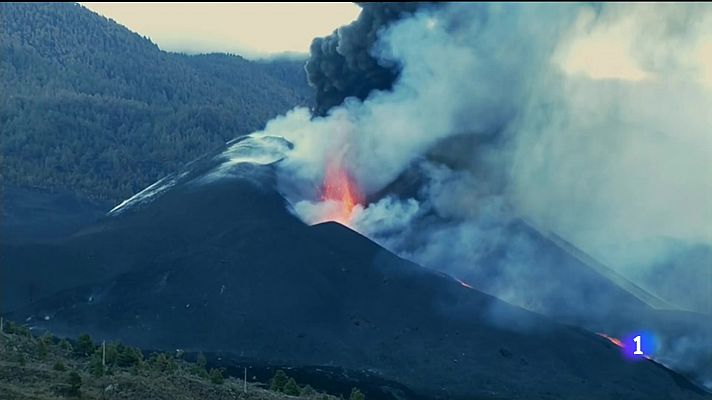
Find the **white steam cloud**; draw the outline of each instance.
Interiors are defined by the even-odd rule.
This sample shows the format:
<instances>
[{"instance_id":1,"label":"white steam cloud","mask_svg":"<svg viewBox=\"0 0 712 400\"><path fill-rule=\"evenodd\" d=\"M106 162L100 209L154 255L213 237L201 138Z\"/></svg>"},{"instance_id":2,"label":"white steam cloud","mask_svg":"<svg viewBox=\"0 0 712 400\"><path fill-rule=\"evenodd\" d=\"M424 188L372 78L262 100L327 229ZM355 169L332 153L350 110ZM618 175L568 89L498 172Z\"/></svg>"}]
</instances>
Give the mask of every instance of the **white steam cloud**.
<instances>
[{"instance_id":1,"label":"white steam cloud","mask_svg":"<svg viewBox=\"0 0 712 400\"><path fill-rule=\"evenodd\" d=\"M370 202L353 208L351 223L354 228L401 255L429 267L473 279L472 285L535 311L547 308L526 292L536 264L531 258L537 244L508 230L513 221L523 220L565 239L619 273L656 293L658 279L651 275L687 249L712 246L712 6L687 4L574 5L570 4L457 4L422 10L382 31L372 54L385 64L400 66L400 74L391 91L374 91L366 100L348 99L325 117L312 118L308 110L298 109L269 123L260 135L282 136L295 145L280 164L280 188L306 223L318 223L333 204L320 199L321 186L330 157L339 153L346 168ZM704 285L704 279L712 280L712 264L700 263L679 288L665 291L667 302L712 315L712 303L704 290L688 290L685 285ZM498 271L488 270L488 256L506 241L510 249ZM543 283L542 293L555 292L571 297L561 283Z\"/></svg>"},{"instance_id":2,"label":"white steam cloud","mask_svg":"<svg viewBox=\"0 0 712 400\"><path fill-rule=\"evenodd\" d=\"M377 193L444 139L461 135L480 135L488 145L470 144L452 149L445 158L465 162L471 171L455 171L466 180L451 179L457 190L436 190L439 204L431 203L440 216L476 212L488 187L502 189L488 195L501 196L517 213L560 235L630 277L636 277L642 267L663 260L672 246L712 242L712 87L709 80L712 61L712 7L705 5L610 5L600 6L495 4L491 5L454 5L440 9L422 11L382 32L373 54L384 62L395 62L403 68L392 92L374 92L365 102L349 99L326 117L312 119L306 109L297 110L270 123L263 133L285 137L296 145L283 164L288 195L294 200L319 201L318 192L330 154L343 153L347 168L366 195ZM404 208L391 198L390 203L359 210L359 220L369 221L368 212L380 213L379 224L360 223L364 233L378 237L378 226L391 226L383 207Z\"/></svg>"}]
</instances>

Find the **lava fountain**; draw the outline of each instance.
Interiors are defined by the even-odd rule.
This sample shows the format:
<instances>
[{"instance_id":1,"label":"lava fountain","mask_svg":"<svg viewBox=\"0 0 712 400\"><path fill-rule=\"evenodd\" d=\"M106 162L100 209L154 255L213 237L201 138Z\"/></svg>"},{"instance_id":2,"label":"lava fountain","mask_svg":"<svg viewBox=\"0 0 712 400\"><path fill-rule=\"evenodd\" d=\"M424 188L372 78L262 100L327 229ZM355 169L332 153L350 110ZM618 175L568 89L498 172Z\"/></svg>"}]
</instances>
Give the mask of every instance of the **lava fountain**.
<instances>
[{"instance_id":1,"label":"lava fountain","mask_svg":"<svg viewBox=\"0 0 712 400\"><path fill-rule=\"evenodd\" d=\"M327 212L323 219L327 221L335 221L347 226L350 224L354 208L364 202L364 197L355 181L344 165L342 155L331 159L327 162L322 189L321 200L331 204Z\"/></svg>"}]
</instances>

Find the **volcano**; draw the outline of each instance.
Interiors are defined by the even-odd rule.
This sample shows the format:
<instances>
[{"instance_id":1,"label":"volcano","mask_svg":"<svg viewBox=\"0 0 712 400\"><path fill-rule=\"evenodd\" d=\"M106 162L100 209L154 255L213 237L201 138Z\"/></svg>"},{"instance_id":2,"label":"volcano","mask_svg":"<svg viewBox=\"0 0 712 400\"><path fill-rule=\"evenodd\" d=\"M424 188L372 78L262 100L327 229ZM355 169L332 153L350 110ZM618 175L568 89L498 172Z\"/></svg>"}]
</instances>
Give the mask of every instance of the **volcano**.
<instances>
[{"instance_id":1,"label":"volcano","mask_svg":"<svg viewBox=\"0 0 712 400\"><path fill-rule=\"evenodd\" d=\"M5 247L1 273L3 309L10 318L28 322L33 328L67 336L87 332L98 338L117 340L147 349L202 351L237 360L250 360L275 365L333 367L372 374L430 399L591 399L710 398L707 394L679 375L650 360L633 363L623 362L615 345L597 334L561 324L463 285L456 279L405 260L339 223L331 222L308 226L295 217L275 187L274 163L279 161L271 152L256 152L254 143L244 140L242 161L207 158L163 179L117 207L102 220L58 242L13 244ZM287 146L279 138L263 138L260 146Z\"/></svg>"}]
</instances>

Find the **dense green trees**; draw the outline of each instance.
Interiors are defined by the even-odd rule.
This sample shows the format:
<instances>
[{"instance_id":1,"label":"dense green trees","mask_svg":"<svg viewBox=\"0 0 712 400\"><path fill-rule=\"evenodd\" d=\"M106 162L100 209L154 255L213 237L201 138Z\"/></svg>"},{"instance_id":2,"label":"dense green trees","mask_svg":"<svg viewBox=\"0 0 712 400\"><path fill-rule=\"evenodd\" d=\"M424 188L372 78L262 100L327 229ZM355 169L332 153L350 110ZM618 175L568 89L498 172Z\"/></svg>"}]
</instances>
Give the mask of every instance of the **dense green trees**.
<instances>
[{"instance_id":1,"label":"dense green trees","mask_svg":"<svg viewBox=\"0 0 712 400\"><path fill-rule=\"evenodd\" d=\"M302 62L285 60L266 62L249 61L237 56L218 54L194 56L163 52L152 42L76 4L58 4L2 3L0 31L0 117L2 179L11 183L52 188L63 187L95 197L119 201L131 195L184 163L220 146L227 140L260 128L266 120L295 106L311 104L311 91L307 86Z\"/></svg>"}]
</instances>

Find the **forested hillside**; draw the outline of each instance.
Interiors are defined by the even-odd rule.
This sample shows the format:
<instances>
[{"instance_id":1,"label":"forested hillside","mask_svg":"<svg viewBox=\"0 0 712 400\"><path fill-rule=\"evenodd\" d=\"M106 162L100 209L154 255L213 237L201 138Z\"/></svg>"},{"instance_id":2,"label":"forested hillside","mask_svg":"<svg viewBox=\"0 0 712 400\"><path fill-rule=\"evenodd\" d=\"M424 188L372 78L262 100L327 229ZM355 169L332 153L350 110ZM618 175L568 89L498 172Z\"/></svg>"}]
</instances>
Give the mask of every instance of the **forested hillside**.
<instances>
[{"instance_id":1,"label":"forested hillside","mask_svg":"<svg viewBox=\"0 0 712 400\"><path fill-rule=\"evenodd\" d=\"M265 62L249 61L238 56L219 54L193 56L164 52L149 40L77 4L25 4L2 3L0 7L0 116L2 168L0 173L4 182L18 185L68 189L92 197L118 201L131 195L182 164L199 156L236 136L260 128L268 119L297 105L310 105L312 93L307 84L302 61L284 60Z\"/></svg>"}]
</instances>

